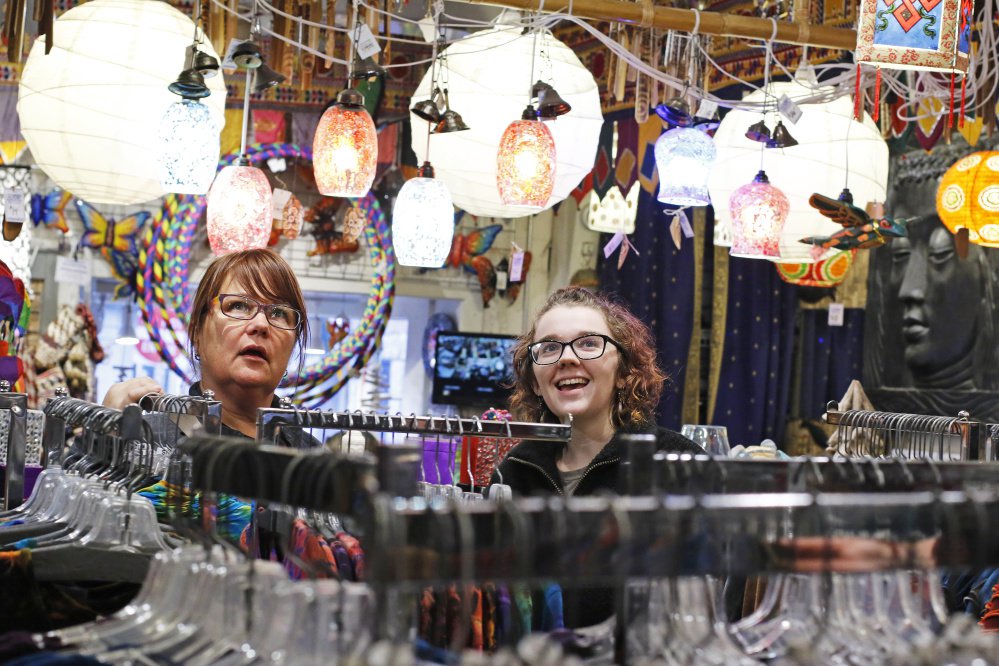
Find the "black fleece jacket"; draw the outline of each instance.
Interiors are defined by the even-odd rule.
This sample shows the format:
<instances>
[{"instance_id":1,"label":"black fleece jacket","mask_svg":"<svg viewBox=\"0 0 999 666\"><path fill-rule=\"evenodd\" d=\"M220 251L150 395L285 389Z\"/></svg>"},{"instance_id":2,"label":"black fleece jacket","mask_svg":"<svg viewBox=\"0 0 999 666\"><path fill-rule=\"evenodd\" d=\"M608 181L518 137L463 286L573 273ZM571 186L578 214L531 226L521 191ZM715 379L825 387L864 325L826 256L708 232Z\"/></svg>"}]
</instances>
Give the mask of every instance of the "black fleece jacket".
<instances>
[{"instance_id":1,"label":"black fleece jacket","mask_svg":"<svg viewBox=\"0 0 999 666\"><path fill-rule=\"evenodd\" d=\"M510 451L491 478L492 483L503 483L511 487L514 497L551 494L563 494L564 490L560 474L555 464L562 454L563 445L558 443L529 440L523 442ZM624 494L619 479L619 469L622 458L626 457L625 445L616 435L588 465L575 491L574 496L581 496L605 493ZM653 425L646 428L619 431L619 434L627 433L654 434L657 439L658 450L667 453L705 454L704 449L680 434L662 427Z\"/></svg>"},{"instance_id":2,"label":"black fleece jacket","mask_svg":"<svg viewBox=\"0 0 999 666\"><path fill-rule=\"evenodd\" d=\"M511 486L514 498L537 495L564 494L563 484L556 463L562 453L563 444L529 440L523 442L510 451L491 478L492 483L503 483ZM564 618L566 626L572 628L590 626L603 622L614 612L614 590L606 587L573 587L566 581L559 581L562 585ZM624 442L615 436L588 465L574 492L574 496L592 495L609 493L624 494L619 477L620 462L627 457ZM705 454L701 447L678 433L658 426L618 432L656 434L658 450L669 453ZM534 605L536 611L543 606L543 599L537 598Z\"/></svg>"}]
</instances>

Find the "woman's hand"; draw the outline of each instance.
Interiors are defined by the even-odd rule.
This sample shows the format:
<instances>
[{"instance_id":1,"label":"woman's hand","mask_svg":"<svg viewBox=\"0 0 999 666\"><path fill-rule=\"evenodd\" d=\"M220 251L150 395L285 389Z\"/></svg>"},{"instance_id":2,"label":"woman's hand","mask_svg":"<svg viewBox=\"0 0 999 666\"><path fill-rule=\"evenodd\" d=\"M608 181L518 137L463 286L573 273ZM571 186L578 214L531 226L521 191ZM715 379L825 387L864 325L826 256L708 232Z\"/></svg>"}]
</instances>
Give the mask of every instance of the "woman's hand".
<instances>
[{"instance_id":1,"label":"woman's hand","mask_svg":"<svg viewBox=\"0 0 999 666\"><path fill-rule=\"evenodd\" d=\"M112 385L103 399L103 406L121 409L130 404L137 403L143 396L153 393L163 394L163 388L151 378L145 377L137 377Z\"/></svg>"}]
</instances>

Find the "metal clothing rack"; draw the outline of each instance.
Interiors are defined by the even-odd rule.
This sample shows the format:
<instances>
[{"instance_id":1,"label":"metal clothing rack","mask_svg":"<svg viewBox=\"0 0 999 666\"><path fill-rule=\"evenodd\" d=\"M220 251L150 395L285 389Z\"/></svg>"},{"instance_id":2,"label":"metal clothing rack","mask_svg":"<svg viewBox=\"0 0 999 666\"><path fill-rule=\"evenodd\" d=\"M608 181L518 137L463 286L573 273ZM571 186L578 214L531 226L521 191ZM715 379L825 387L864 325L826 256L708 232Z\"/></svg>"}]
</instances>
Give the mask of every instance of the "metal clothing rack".
<instances>
[{"instance_id":1,"label":"metal clothing rack","mask_svg":"<svg viewBox=\"0 0 999 666\"><path fill-rule=\"evenodd\" d=\"M807 459L784 461L730 460L670 455L657 462L687 469L688 481L651 495L618 497L524 498L500 502L433 502L383 487L383 463L326 453L255 445L239 438L195 436L179 444L178 452L191 455L192 487L198 491L223 492L315 510L336 512L353 519L367 543L372 583L417 587L463 577L531 579L554 577L601 583L639 576L723 575L794 571L794 562L780 555L782 537L876 536L898 544L898 568L914 565L905 558L911 543L921 538L938 538L934 554L938 566L982 566L999 563L999 488L994 484L999 464ZM395 473L415 477L418 455L407 459L387 458ZM378 452L403 453L408 447L382 446Z\"/></svg>"},{"instance_id":2,"label":"metal clothing rack","mask_svg":"<svg viewBox=\"0 0 999 666\"><path fill-rule=\"evenodd\" d=\"M1 509L5 511L19 506L24 499L25 472L27 437L27 394L10 392L10 383L4 379L0 384L0 418L9 418L7 432L3 495Z\"/></svg>"},{"instance_id":3,"label":"metal clothing rack","mask_svg":"<svg viewBox=\"0 0 999 666\"><path fill-rule=\"evenodd\" d=\"M170 394L149 394L141 398L138 403L145 412L158 412L169 414L185 415L198 417L206 433L217 434L221 432L221 402L215 399L214 391L205 390L202 396L176 395Z\"/></svg>"},{"instance_id":4,"label":"metal clothing rack","mask_svg":"<svg viewBox=\"0 0 999 666\"><path fill-rule=\"evenodd\" d=\"M390 433L417 435L463 436L526 439L554 442L567 442L571 436L570 425L505 421L490 421L477 418L468 418L426 415L422 416L378 414L374 412L340 412L286 408L266 408L258 410L256 441L273 445L279 428L288 426L305 428L376 431Z\"/></svg>"},{"instance_id":5,"label":"metal clothing rack","mask_svg":"<svg viewBox=\"0 0 999 666\"><path fill-rule=\"evenodd\" d=\"M144 440L143 432L142 409L137 405L129 405L120 410L78 399L69 397L65 389L59 388L56 392L56 397L50 400L43 409L45 420L42 441L44 462L46 467L61 466L67 438L67 428L82 428L89 434L117 436L129 441Z\"/></svg>"},{"instance_id":6,"label":"metal clothing rack","mask_svg":"<svg viewBox=\"0 0 999 666\"><path fill-rule=\"evenodd\" d=\"M828 403L825 418L828 423L838 426L840 435L840 446L849 428L869 431L872 435L856 448L846 445L846 455L918 458L932 457L938 460L996 461L996 448L989 437L989 424L970 418L969 412L962 411L955 417L932 416L900 413L856 410L840 411L837 402Z\"/></svg>"}]
</instances>

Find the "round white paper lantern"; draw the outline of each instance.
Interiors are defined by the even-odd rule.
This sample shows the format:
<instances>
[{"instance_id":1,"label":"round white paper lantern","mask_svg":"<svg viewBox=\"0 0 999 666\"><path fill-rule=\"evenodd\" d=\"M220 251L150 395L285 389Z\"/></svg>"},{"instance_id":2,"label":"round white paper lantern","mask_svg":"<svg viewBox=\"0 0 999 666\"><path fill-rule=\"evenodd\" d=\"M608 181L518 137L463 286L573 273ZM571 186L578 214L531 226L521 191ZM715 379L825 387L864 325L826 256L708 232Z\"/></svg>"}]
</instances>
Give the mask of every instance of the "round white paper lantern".
<instances>
[{"instance_id":1,"label":"round white paper lantern","mask_svg":"<svg viewBox=\"0 0 999 666\"><path fill-rule=\"evenodd\" d=\"M54 30L55 43L49 55L44 53L44 37L36 40L25 63L19 86L17 107L22 131L36 163L56 184L87 202L125 205L147 202L164 194L159 178L158 153L159 125L167 108L178 99L167 87L184 67L186 54L195 30L190 19L167 3L156 0L92 0L72 8L57 19ZM226 93L222 75L207 80L212 95L203 101L223 117ZM217 57L209 42L199 48Z\"/></svg>"},{"instance_id":2,"label":"round white paper lantern","mask_svg":"<svg viewBox=\"0 0 999 666\"><path fill-rule=\"evenodd\" d=\"M870 201L884 201L888 175L888 148L870 117L865 114L863 124L853 121L853 102L847 97L841 97L831 102L801 105L802 114L797 123L784 123L799 145L783 149L764 148L762 165L771 183L788 197L790 209L781 234L779 257L768 257L775 262L813 263L835 252L831 250L817 258L811 255L811 246L798 242L802 237L831 235L843 228L824 217L808 204L809 197L816 192L835 198L848 184L857 206L862 208ZM723 119L714 137L717 155L708 183L715 214L715 245L731 246L731 219L727 203L732 193L750 181L761 168L761 144L744 137L747 128L762 118L759 112L731 110ZM772 83L772 95L778 99L786 94L792 99L814 94L812 90L794 82ZM766 122L772 129L779 117L775 111L767 111ZM746 101L763 102L763 92L753 92Z\"/></svg>"},{"instance_id":3,"label":"round white paper lantern","mask_svg":"<svg viewBox=\"0 0 999 666\"><path fill-rule=\"evenodd\" d=\"M438 176L448 187L455 205L473 215L506 218L524 216L525 207L502 204L497 185L497 152L503 131L524 112L531 86L533 34L520 34L521 28L502 27L479 32L448 46L446 84L450 106L461 115L470 130L430 135L430 159ZM555 139L556 151L555 183L546 208L562 201L593 168L603 119L598 88L594 78L569 48L548 33L538 35L534 78L551 84L572 107L570 112L553 121L544 121ZM426 160L428 122L412 114L412 147L421 162ZM431 97L431 75L428 71L414 93L413 100L418 101Z\"/></svg>"}]
</instances>

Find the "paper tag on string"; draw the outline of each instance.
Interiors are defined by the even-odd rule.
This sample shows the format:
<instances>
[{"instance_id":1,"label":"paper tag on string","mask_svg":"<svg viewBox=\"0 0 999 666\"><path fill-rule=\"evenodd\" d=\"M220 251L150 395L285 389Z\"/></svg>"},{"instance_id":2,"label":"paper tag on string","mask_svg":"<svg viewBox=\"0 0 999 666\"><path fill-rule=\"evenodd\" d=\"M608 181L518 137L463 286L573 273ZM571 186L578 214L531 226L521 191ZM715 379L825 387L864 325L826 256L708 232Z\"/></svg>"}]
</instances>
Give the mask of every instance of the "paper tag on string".
<instances>
[{"instance_id":1,"label":"paper tag on string","mask_svg":"<svg viewBox=\"0 0 999 666\"><path fill-rule=\"evenodd\" d=\"M716 102L705 99L700 101L699 105L695 114L696 117L710 119L716 116L718 108L718 104Z\"/></svg>"},{"instance_id":2,"label":"paper tag on string","mask_svg":"<svg viewBox=\"0 0 999 666\"><path fill-rule=\"evenodd\" d=\"M625 237L625 239L621 246L618 258L617 266L619 270L623 267L629 250L632 247Z\"/></svg>"},{"instance_id":3,"label":"paper tag on string","mask_svg":"<svg viewBox=\"0 0 999 666\"><path fill-rule=\"evenodd\" d=\"M605 258L609 258L613 253L621 244L625 237L623 232L616 232L604 247L603 251Z\"/></svg>"},{"instance_id":4,"label":"paper tag on string","mask_svg":"<svg viewBox=\"0 0 999 666\"><path fill-rule=\"evenodd\" d=\"M843 303L833 303L829 305L828 318L828 326L843 326L845 318L845 311Z\"/></svg>"},{"instance_id":5,"label":"paper tag on string","mask_svg":"<svg viewBox=\"0 0 999 666\"><path fill-rule=\"evenodd\" d=\"M523 264L524 260L524 251L514 245L515 248L511 257L509 279L510 282L520 282L522 277Z\"/></svg>"},{"instance_id":6,"label":"paper tag on string","mask_svg":"<svg viewBox=\"0 0 999 666\"><path fill-rule=\"evenodd\" d=\"M357 31L359 34L355 46L357 53L362 59L372 57L380 52L381 49L371 30L365 23L361 23ZM353 31L351 35L353 42Z\"/></svg>"},{"instance_id":7,"label":"paper tag on string","mask_svg":"<svg viewBox=\"0 0 999 666\"><path fill-rule=\"evenodd\" d=\"M677 250L681 250L681 224L678 216L674 216L669 226L669 229L671 237Z\"/></svg>"},{"instance_id":8,"label":"paper tag on string","mask_svg":"<svg viewBox=\"0 0 999 666\"><path fill-rule=\"evenodd\" d=\"M272 195L272 201L271 210L272 218L279 220L283 220L284 209L293 194L290 191L279 188L274 188Z\"/></svg>"},{"instance_id":9,"label":"paper tag on string","mask_svg":"<svg viewBox=\"0 0 999 666\"><path fill-rule=\"evenodd\" d=\"M782 115L788 119L792 124L796 124L802 114L801 108L786 95L783 95L778 102L778 109Z\"/></svg>"},{"instance_id":10,"label":"paper tag on string","mask_svg":"<svg viewBox=\"0 0 999 666\"><path fill-rule=\"evenodd\" d=\"M679 220L680 226L685 238L694 238L694 233L688 218L683 210L676 212L676 216Z\"/></svg>"},{"instance_id":11,"label":"paper tag on string","mask_svg":"<svg viewBox=\"0 0 999 666\"><path fill-rule=\"evenodd\" d=\"M24 191L17 189L8 189L4 191L3 199L4 207L4 215L7 222L14 223L24 223L26 220L26 200Z\"/></svg>"},{"instance_id":12,"label":"paper tag on string","mask_svg":"<svg viewBox=\"0 0 999 666\"><path fill-rule=\"evenodd\" d=\"M506 291L508 284L508 275L506 271L496 271L496 289L499 291Z\"/></svg>"}]
</instances>

